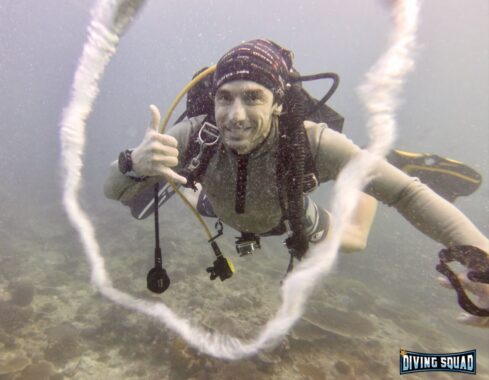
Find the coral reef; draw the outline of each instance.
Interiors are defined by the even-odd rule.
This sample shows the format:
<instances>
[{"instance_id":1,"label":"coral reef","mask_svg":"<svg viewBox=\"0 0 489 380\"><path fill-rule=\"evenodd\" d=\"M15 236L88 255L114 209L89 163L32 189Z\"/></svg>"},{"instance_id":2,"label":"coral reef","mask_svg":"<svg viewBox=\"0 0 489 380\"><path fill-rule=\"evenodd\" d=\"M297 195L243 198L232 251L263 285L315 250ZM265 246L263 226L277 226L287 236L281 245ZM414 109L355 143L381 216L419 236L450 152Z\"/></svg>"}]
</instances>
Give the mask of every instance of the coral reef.
<instances>
[{"instance_id":1,"label":"coral reef","mask_svg":"<svg viewBox=\"0 0 489 380\"><path fill-rule=\"evenodd\" d=\"M349 364L342 360L339 360L335 362L334 366L340 375L350 375L352 371L352 370Z\"/></svg>"},{"instance_id":2,"label":"coral reef","mask_svg":"<svg viewBox=\"0 0 489 380\"><path fill-rule=\"evenodd\" d=\"M199 370L203 368L206 361L206 358L199 356L196 351L187 346L186 342L179 337L173 337L169 343L169 352L170 368L172 376L177 379L186 379L191 377L196 374Z\"/></svg>"},{"instance_id":3,"label":"coral reef","mask_svg":"<svg viewBox=\"0 0 489 380\"><path fill-rule=\"evenodd\" d=\"M7 331L12 330L18 329L26 325L30 320L33 314L33 311L31 307L22 307L5 302L0 300L0 327Z\"/></svg>"},{"instance_id":4,"label":"coral reef","mask_svg":"<svg viewBox=\"0 0 489 380\"><path fill-rule=\"evenodd\" d=\"M86 265L79 267L81 260L68 250L64 254L56 248L68 246L61 240L52 244L43 257L29 256L22 263L32 269L30 278L36 279L35 285L27 278L17 256L0 257L0 369L0 380L19 380L104 379L119 378L127 380L192 379L302 379L307 380L340 379L395 379L398 368L392 349L401 342L410 349L428 352L430 348L449 347L443 331L453 331L446 325L434 325L432 321L440 322L433 313L430 320L417 310L413 312L394 301L390 301L358 280L335 274L318 287L307 304L305 315L277 348L237 362L219 360L197 352L163 326L149 318L113 305L94 292L87 284L89 278ZM162 300L179 314L208 329L246 339L256 337L265 322L275 313L280 301L280 284L288 258L279 256L265 246L254 257L233 259L238 272L232 279L223 283L209 281L205 268L212 260L212 253L200 249L201 245L189 239L179 239L169 250L167 266L173 285L163 296L152 295L145 289L145 276L153 258L132 254L136 251L152 252L152 241L143 241L138 238L122 250L120 241L108 248L107 264L116 282L132 294L151 301ZM483 358L477 367L483 374L486 368ZM227 252L234 249L233 243L220 247ZM148 236L141 226L141 239ZM421 379L416 375L412 375L413 380Z\"/></svg>"},{"instance_id":5,"label":"coral reef","mask_svg":"<svg viewBox=\"0 0 489 380\"><path fill-rule=\"evenodd\" d=\"M45 358L56 364L61 366L66 364L70 360L75 358L81 354L81 345L79 339L79 331L71 323L65 322L49 328L44 331L48 339L48 345L44 352Z\"/></svg>"},{"instance_id":6,"label":"coral reef","mask_svg":"<svg viewBox=\"0 0 489 380\"><path fill-rule=\"evenodd\" d=\"M23 351L17 351L19 352L2 353L2 355L0 358L0 376L12 374L21 371L28 366L32 362L27 357Z\"/></svg>"},{"instance_id":7,"label":"coral reef","mask_svg":"<svg viewBox=\"0 0 489 380\"><path fill-rule=\"evenodd\" d=\"M311 302L308 307L303 317L303 319L320 328L327 331L331 331L348 336L369 336L376 332L376 326L367 318L354 311L343 311L337 307L329 307L323 303L315 302Z\"/></svg>"},{"instance_id":8,"label":"coral reef","mask_svg":"<svg viewBox=\"0 0 489 380\"><path fill-rule=\"evenodd\" d=\"M51 361L56 364L61 366L65 364L70 360L77 357L81 354L81 347L77 337L64 337L49 344L45 352L45 358Z\"/></svg>"},{"instance_id":9,"label":"coral reef","mask_svg":"<svg viewBox=\"0 0 489 380\"><path fill-rule=\"evenodd\" d=\"M54 366L50 363L45 361L40 361L42 362L30 364L23 369L20 373L13 377L13 380L53 380L57 379L61 380L61 375L57 376L55 374Z\"/></svg>"},{"instance_id":10,"label":"coral reef","mask_svg":"<svg viewBox=\"0 0 489 380\"><path fill-rule=\"evenodd\" d=\"M31 304L33 300L34 296L34 285L29 281L14 281L10 283L8 289L11 296L10 303L19 306L27 306Z\"/></svg>"},{"instance_id":11,"label":"coral reef","mask_svg":"<svg viewBox=\"0 0 489 380\"><path fill-rule=\"evenodd\" d=\"M0 330L0 349L2 346L6 349L10 350L15 348L15 337L7 333Z\"/></svg>"}]
</instances>

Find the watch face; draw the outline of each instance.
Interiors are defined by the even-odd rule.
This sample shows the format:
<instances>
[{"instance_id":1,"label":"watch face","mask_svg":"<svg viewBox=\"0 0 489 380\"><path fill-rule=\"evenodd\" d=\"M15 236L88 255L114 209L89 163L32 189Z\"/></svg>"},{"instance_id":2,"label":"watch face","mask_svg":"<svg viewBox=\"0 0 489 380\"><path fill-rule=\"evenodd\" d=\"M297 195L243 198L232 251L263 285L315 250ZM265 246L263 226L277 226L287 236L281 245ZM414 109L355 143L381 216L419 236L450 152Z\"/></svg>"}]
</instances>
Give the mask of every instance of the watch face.
<instances>
[{"instance_id":1,"label":"watch face","mask_svg":"<svg viewBox=\"0 0 489 380\"><path fill-rule=\"evenodd\" d=\"M119 171L124 174L131 170L130 166L130 162L127 157L126 154L126 152L120 152L118 163Z\"/></svg>"}]
</instances>

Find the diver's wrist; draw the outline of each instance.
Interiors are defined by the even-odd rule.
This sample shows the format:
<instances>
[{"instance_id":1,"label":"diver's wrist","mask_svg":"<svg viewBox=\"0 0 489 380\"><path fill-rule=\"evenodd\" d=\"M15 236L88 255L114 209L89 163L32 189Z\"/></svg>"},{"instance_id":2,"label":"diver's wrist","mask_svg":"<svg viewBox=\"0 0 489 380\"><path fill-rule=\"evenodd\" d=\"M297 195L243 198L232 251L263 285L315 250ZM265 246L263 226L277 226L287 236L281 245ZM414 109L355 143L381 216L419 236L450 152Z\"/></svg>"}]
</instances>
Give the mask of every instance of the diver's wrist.
<instances>
[{"instance_id":1,"label":"diver's wrist","mask_svg":"<svg viewBox=\"0 0 489 380\"><path fill-rule=\"evenodd\" d=\"M138 182L140 182L145 180L149 177L147 176L142 176L138 174L133 170L130 171L125 173L124 172L124 176L128 177Z\"/></svg>"}]
</instances>

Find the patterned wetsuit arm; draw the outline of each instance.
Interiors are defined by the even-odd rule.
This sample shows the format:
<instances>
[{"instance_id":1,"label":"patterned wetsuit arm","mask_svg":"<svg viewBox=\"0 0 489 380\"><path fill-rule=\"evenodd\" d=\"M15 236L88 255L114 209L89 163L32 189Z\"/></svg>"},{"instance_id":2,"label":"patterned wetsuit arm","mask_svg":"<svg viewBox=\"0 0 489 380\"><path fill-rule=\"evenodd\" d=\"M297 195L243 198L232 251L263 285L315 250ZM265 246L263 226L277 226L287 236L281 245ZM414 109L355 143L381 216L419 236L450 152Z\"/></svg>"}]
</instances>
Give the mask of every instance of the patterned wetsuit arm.
<instances>
[{"instance_id":1,"label":"patterned wetsuit arm","mask_svg":"<svg viewBox=\"0 0 489 380\"><path fill-rule=\"evenodd\" d=\"M489 241L473 224L467 217L452 204L445 200L415 178L411 177L385 161L381 161L376 165L375 177L367 187L365 191L380 201L390 206L394 206L409 222L423 233L446 246L465 244L474 245L489 253ZM351 157L358 153L359 149L354 143L339 133L326 129L319 134L320 141L315 143L318 147L317 166L322 180L335 179L341 170Z\"/></svg>"}]
</instances>

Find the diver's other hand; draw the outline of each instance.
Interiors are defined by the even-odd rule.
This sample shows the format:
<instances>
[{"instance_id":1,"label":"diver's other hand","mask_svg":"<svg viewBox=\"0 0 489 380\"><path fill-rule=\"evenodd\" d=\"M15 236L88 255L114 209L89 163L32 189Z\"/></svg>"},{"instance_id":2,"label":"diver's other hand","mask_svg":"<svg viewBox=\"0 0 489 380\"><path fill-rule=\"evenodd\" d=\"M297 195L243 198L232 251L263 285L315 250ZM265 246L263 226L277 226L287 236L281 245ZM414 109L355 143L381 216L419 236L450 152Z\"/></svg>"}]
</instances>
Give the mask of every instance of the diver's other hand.
<instances>
[{"instance_id":1,"label":"diver's other hand","mask_svg":"<svg viewBox=\"0 0 489 380\"><path fill-rule=\"evenodd\" d=\"M489 309L489 284L486 284L472 281L467 278L467 271L458 275L459 280L463 288L475 296L473 302L480 308L485 309ZM475 316L466 312L461 312L457 318L457 321L464 324L478 327L489 328L489 317L481 317ZM438 277L437 280L442 286L448 289L453 289L451 283L444 277Z\"/></svg>"},{"instance_id":2,"label":"diver's other hand","mask_svg":"<svg viewBox=\"0 0 489 380\"><path fill-rule=\"evenodd\" d=\"M178 164L178 158L177 141L174 137L164 134L160 134L158 130L161 118L158 108L154 105L150 105L151 119L151 123L142 141L137 148L133 150L132 155L133 169L136 174L143 176L164 176L168 179L181 184L186 184L186 178L179 175L171 169Z\"/></svg>"}]
</instances>

